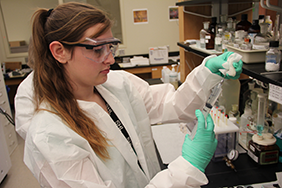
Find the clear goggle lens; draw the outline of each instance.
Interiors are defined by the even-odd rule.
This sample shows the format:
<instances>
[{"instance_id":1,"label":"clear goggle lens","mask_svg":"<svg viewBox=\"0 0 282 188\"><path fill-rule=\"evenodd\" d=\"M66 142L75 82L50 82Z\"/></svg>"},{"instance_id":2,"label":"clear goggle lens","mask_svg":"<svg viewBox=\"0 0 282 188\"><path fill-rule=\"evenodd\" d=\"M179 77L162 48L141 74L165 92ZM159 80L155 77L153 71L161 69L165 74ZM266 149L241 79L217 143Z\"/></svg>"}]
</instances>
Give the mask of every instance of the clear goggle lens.
<instances>
[{"instance_id":1,"label":"clear goggle lens","mask_svg":"<svg viewBox=\"0 0 282 188\"><path fill-rule=\"evenodd\" d=\"M82 55L88 59L93 61L97 63L101 63L105 61L111 53L114 58L116 53L117 52L119 43L121 43L119 39L113 38L106 39L100 40L96 39L86 38L85 41L87 43L81 44L83 43L70 44L62 42L64 43L64 44L72 46L76 46L83 47L82 50Z\"/></svg>"},{"instance_id":2,"label":"clear goggle lens","mask_svg":"<svg viewBox=\"0 0 282 188\"><path fill-rule=\"evenodd\" d=\"M101 63L105 61L109 56L111 53L114 58L118 48L118 43L108 43L110 44L105 44L95 47L94 47L91 49L82 49L82 54L88 59L93 61L97 63Z\"/></svg>"}]
</instances>

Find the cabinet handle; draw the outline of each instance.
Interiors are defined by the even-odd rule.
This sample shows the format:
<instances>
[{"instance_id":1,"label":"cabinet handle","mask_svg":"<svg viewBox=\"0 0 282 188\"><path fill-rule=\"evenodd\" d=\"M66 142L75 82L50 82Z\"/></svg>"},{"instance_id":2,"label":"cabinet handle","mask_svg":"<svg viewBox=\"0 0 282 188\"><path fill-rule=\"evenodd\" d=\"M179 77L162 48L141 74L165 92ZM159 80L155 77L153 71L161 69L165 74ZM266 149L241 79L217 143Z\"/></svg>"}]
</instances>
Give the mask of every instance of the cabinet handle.
<instances>
[{"instance_id":1,"label":"cabinet handle","mask_svg":"<svg viewBox=\"0 0 282 188\"><path fill-rule=\"evenodd\" d=\"M152 71L157 71L159 69L155 68L152 68Z\"/></svg>"},{"instance_id":2,"label":"cabinet handle","mask_svg":"<svg viewBox=\"0 0 282 188\"><path fill-rule=\"evenodd\" d=\"M0 97L4 96L3 95L3 94L4 93L0 92Z\"/></svg>"},{"instance_id":3,"label":"cabinet handle","mask_svg":"<svg viewBox=\"0 0 282 188\"><path fill-rule=\"evenodd\" d=\"M5 104L6 102L7 101L2 101L0 104L1 105Z\"/></svg>"}]
</instances>

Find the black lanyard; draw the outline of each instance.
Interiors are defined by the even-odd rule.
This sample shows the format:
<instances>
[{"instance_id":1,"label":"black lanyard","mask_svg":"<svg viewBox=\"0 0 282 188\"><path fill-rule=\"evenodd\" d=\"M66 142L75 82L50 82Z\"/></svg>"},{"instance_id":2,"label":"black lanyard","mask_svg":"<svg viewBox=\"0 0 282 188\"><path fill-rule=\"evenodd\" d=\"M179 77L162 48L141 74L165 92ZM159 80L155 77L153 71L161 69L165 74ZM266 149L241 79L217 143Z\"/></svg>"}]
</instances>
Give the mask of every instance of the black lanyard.
<instances>
[{"instance_id":1,"label":"black lanyard","mask_svg":"<svg viewBox=\"0 0 282 188\"><path fill-rule=\"evenodd\" d=\"M97 90L96 88L93 90L97 91L97 92L101 97L104 101L106 105L107 109L108 112L110 116L117 126L122 133L130 144L137 157L137 161L139 166L143 172L144 172L142 167L138 159L138 157L133 145L132 141L127 131L122 123L118 117L107 102L106 101Z\"/></svg>"}]
</instances>

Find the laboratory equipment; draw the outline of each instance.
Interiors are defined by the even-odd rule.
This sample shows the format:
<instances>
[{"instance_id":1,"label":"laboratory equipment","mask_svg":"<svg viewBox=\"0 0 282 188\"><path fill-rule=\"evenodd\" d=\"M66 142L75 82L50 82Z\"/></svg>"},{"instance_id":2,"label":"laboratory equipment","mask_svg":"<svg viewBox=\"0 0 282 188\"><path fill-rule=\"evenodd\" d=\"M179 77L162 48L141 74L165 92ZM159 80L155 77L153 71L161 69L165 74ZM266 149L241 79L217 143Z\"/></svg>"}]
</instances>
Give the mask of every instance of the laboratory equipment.
<instances>
[{"instance_id":1,"label":"laboratory equipment","mask_svg":"<svg viewBox=\"0 0 282 188\"><path fill-rule=\"evenodd\" d=\"M3 127L0 123L0 173L0 183L1 183L3 179L4 179L8 172L11 167L11 162L7 146L3 130L2 127Z\"/></svg>"},{"instance_id":2,"label":"laboratory equipment","mask_svg":"<svg viewBox=\"0 0 282 188\"><path fill-rule=\"evenodd\" d=\"M215 126L214 133L215 131L215 136L218 141L218 144L216 150L212 159L212 161L216 162L218 161L222 161L224 157L230 153L231 151L236 149L236 147L238 140L239 127L236 124L236 117L234 122L232 122L232 118L228 118L221 112L215 108L214 107L211 111L211 116L215 118L213 118Z\"/></svg>"},{"instance_id":3,"label":"laboratory equipment","mask_svg":"<svg viewBox=\"0 0 282 188\"><path fill-rule=\"evenodd\" d=\"M226 111L225 113L228 114L232 109L232 105L237 104L235 105L239 105L239 101L241 84L239 80L237 78L236 80L230 79L225 79L223 84L222 87L222 93L219 98L218 104L221 106L224 106Z\"/></svg>"},{"instance_id":4,"label":"laboratory equipment","mask_svg":"<svg viewBox=\"0 0 282 188\"><path fill-rule=\"evenodd\" d=\"M281 51L279 49L279 41L270 41L269 44L269 49L266 53L265 64L265 70L268 71L279 71L280 67L281 55Z\"/></svg>"},{"instance_id":5,"label":"laboratory equipment","mask_svg":"<svg viewBox=\"0 0 282 188\"><path fill-rule=\"evenodd\" d=\"M224 81L224 79L222 79L212 90L210 95L202 111L203 114L205 118L206 120L206 118L210 112L217 99L221 93L222 89L221 87ZM192 141L196 133L197 129L197 124L196 124L193 129L190 136L190 138ZM189 127L188 128L189 130Z\"/></svg>"},{"instance_id":6,"label":"laboratory equipment","mask_svg":"<svg viewBox=\"0 0 282 188\"><path fill-rule=\"evenodd\" d=\"M259 95L258 93L258 107L257 120L256 125L257 133L253 135L251 140L249 141L248 150L248 154L254 161L260 165L265 165L278 163L279 155L279 148L276 144L276 139L272 134L268 132L268 127L264 125L266 124L265 120L266 108L266 96L264 93L260 93Z\"/></svg>"},{"instance_id":7,"label":"laboratory equipment","mask_svg":"<svg viewBox=\"0 0 282 188\"><path fill-rule=\"evenodd\" d=\"M175 70L175 68L176 64L171 65L172 67L172 69L169 74L169 81L174 87L176 90L178 87L178 74Z\"/></svg>"},{"instance_id":8,"label":"laboratory equipment","mask_svg":"<svg viewBox=\"0 0 282 188\"><path fill-rule=\"evenodd\" d=\"M204 28L200 30L200 47L205 49L206 47L206 35L209 35L208 31L209 29L209 22L207 21L208 22L203 22L203 26Z\"/></svg>"}]
</instances>

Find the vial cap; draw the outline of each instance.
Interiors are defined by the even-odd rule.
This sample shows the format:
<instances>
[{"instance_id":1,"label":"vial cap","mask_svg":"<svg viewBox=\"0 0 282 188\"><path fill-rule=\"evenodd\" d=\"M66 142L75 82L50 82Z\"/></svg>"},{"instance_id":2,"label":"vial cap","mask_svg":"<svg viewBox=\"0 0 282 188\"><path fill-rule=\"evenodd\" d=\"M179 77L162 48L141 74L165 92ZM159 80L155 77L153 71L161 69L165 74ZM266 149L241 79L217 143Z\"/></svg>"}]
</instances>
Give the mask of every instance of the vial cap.
<instances>
[{"instance_id":1,"label":"vial cap","mask_svg":"<svg viewBox=\"0 0 282 188\"><path fill-rule=\"evenodd\" d=\"M269 43L269 47L279 47L279 41L270 41Z\"/></svg>"}]
</instances>

